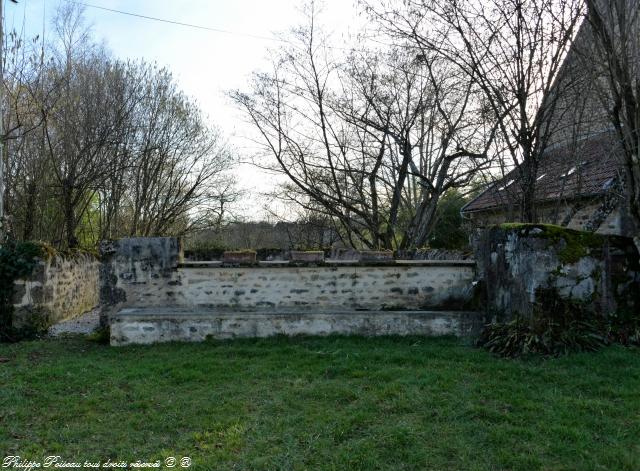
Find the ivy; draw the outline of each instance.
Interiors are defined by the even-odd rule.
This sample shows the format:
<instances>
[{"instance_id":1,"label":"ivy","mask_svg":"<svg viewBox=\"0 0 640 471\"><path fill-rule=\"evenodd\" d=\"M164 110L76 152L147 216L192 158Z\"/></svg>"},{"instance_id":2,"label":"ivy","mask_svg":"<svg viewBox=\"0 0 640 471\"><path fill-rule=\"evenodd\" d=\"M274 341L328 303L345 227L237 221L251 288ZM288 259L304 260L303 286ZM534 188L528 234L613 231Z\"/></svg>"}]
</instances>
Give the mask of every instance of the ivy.
<instances>
[{"instance_id":1,"label":"ivy","mask_svg":"<svg viewBox=\"0 0 640 471\"><path fill-rule=\"evenodd\" d=\"M37 258L46 255L42 245L31 242L18 242L10 240L0 247L0 341L9 342L19 340L25 336L27 332L19 331L13 327L13 318L14 310L13 306L14 290L14 282L18 279L28 276L31 274L37 262Z\"/></svg>"}]
</instances>

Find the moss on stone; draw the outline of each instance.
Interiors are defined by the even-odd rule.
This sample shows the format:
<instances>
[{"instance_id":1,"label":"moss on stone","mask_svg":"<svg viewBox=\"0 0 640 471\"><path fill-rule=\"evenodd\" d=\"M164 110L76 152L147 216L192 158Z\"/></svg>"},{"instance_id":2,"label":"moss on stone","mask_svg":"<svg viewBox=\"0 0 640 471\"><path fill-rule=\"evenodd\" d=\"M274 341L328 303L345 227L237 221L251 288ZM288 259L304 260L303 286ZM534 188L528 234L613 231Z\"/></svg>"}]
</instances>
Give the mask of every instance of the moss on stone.
<instances>
[{"instance_id":1,"label":"moss on stone","mask_svg":"<svg viewBox=\"0 0 640 471\"><path fill-rule=\"evenodd\" d=\"M46 261L50 260L55 257L58 256L64 257L70 259L74 259L80 256L87 255L91 256L99 260L99 254L97 249L85 248L70 248L59 250L46 242L40 241L27 242L41 252L36 256Z\"/></svg>"},{"instance_id":2,"label":"moss on stone","mask_svg":"<svg viewBox=\"0 0 640 471\"><path fill-rule=\"evenodd\" d=\"M14 328L13 320L14 316L14 308L13 304L15 284L15 280L29 276L32 272L37 263L37 259L45 256L43 252L43 247L39 244L31 242L18 242L11 240L5 243L0 249L0 341L13 341L18 340L23 337L23 333Z\"/></svg>"},{"instance_id":3,"label":"moss on stone","mask_svg":"<svg viewBox=\"0 0 640 471\"><path fill-rule=\"evenodd\" d=\"M526 223L505 223L498 226L501 229L509 231L520 231L522 235L529 237L543 238L548 240L555 244L559 244L564 240L564 246L558 248L558 258L564 264L570 264L575 263L585 256L589 255L592 249L601 249L605 241L605 236L589 232L570 229L560 226L550 224Z\"/></svg>"},{"instance_id":4,"label":"moss on stone","mask_svg":"<svg viewBox=\"0 0 640 471\"><path fill-rule=\"evenodd\" d=\"M56 255L62 256L68 259L76 259L82 256L87 255L99 259L99 254L97 250L84 248L69 248L55 252Z\"/></svg>"},{"instance_id":5,"label":"moss on stone","mask_svg":"<svg viewBox=\"0 0 640 471\"><path fill-rule=\"evenodd\" d=\"M54 247L47 243L42 241L34 241L33 244L38 247L39 247L40 251L39 257L45 260L49 260L56 256L58 252Z\"/></svg>"}]
</instances>

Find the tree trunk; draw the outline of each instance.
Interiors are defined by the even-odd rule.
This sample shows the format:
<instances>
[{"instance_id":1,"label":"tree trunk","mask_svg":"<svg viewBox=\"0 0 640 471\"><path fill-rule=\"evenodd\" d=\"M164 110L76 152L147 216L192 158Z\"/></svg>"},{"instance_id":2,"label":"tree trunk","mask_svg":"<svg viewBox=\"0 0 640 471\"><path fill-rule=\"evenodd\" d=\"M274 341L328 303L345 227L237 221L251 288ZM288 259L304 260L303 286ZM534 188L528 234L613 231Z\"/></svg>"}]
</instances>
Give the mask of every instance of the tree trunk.
<instances>
[{"instance_id":1,"label":"tree trunk","mask_svg":"<svg viewBox=\"0 0 640 471\"><path fill-rule=\"evenodd\" d=\"M63 204L64 230L67 248L74 248L78 247L78 241L75 234L75 213L72 201L72 197L71 190L66 187L63 191L63 199L62 197Z\"/></svg>"},{"instance_id":2,"label":"tree trunk","mask_svg":"<svg viewBox=\"0 0 640 471\"><path fill-rule=\"evenodd\" d=\"M436 221L436 213L439 199L437 196L433 196L429 201L417 231L415 242L416 247L424 247L428 241L428 237L430 234Z\"/></svg>"},{"instance_id":3,"label":"tree trunk","mask_svg":"<svg viewBox=\"0 0 640 471\"><path fill-rule=\"evenodd\" d=\"M529 223L533 223L537 222L537 217L535 197L537 166L533 159L526 159L522 165L522 196L520 200L520 214L521 222Z\"/></svg>"},{"instance_id":4,"label":"tree trunk","mask_svg":"<svg viewBox=\"0 0 640 471\"><path fill-rule=\"evenodd\" d=\"M36 182L32 180L28 183L27 188L27 192L25 206L25 218L23 230L23 240L27 241L33 239L34 224L36 196L37 190Z\"/></svg>"}]
</instances>

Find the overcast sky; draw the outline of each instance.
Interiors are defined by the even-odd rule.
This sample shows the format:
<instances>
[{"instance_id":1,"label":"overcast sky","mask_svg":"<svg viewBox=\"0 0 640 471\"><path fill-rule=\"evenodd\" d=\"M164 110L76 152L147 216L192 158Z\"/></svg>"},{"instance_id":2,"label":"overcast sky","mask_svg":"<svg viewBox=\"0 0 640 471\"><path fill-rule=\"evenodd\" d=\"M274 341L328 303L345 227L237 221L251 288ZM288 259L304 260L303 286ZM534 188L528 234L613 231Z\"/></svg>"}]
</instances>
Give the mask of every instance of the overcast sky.
<instances>
[{"instance_id":1,"label":"overcast sky","mask_svg":"<svg viewBox=\"0 0 640 471\"><path fill-rule=\"evenodd\" d=\"M232 143L241 153L248 154L251 150L246 140L247 128L238 112L223 94L227 90L246 87L248 77L251 72L266 67L267 49L277 47L280 42L266 38L274 38L302 21L301 11L302 0L91 0L83 3L136 14L230 31L232 34L209 31L135 17L87 6L85 14L97 41L104 40L115 56L122 58L142 58L170 68L184 91L195 99L215 124L221 127ZM21 31L24 23L27 37L40 33L43 27L50 28L50 21L57 5L64 0L20 0L17 5L5 0L0 0L4 2L5 28ZM324 0L321 21L333 35L337 44L356 24L355 0ZM242 187L251 192L245 200L246 216L256 216L260 205L256 196L273 184L273 180L255 168L245 165L237 170Z\"/></svg>"}]
</instances>

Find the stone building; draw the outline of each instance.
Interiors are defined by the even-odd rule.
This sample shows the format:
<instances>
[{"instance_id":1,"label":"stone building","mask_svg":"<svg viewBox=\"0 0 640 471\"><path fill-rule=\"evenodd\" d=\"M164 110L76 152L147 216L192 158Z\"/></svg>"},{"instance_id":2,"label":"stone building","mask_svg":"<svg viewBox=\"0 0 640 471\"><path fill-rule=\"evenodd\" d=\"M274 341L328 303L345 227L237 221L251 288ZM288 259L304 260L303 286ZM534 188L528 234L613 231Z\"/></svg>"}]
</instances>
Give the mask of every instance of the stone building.
<instances>
[{"instance_id":1,"label":"stone building","mask_svg":"<svg viewBox=\"0 0 640 471\"><path fill-rule=\"evenodd\" d=\"M538 221L605 234L631 235L632 224L625 210L625 200L621 184L623 173L620 163L619 146L616 134L611 131L603 131L570 143L561 143L550 146L540 160L535 193ZM498 223L518 221L521 187L517 180L517 171L513 170L502 179L493 184L462 208L462 215L466 222L474 227L482 227Z\"/></svg>"},{"instance_id":2,"label":"stone building","mask_svg":"<svg viewBox=\"0 0 640 471\"><path fill-rule=\"evenodd\" d=\"M541 106L553 106L554 110L548 127L549 133L546 137L546 150L539 160L535 196L538 222L556 224L572 228L600 233L631 236L635 234L633 222L628 214L624 186L625 173L624 160L618 134L614 130L604 97L608 94L608 83L591 63L599 56L593 52L595 42L589 23L584 21L565 59L557 81ZM522 192L515 169L490 186L462 209L461 214L469 226L480 227L505 222L518 222L520 214L519 206ZM633 24L640 27L637 17Z\"/></svg>"}]
</instances>

